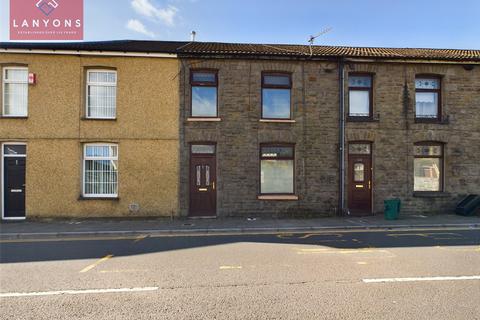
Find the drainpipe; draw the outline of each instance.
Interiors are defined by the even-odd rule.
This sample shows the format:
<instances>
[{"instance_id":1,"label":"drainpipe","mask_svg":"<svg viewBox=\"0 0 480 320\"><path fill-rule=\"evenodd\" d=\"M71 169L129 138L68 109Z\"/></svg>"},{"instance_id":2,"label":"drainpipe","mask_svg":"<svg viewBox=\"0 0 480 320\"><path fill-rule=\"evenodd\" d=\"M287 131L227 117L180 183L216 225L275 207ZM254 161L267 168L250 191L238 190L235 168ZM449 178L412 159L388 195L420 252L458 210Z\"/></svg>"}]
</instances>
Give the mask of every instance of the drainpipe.
<instances>
[{"instance_id":1,"label":"drainpipe","mask_svg":"<svg viewBox=\"0 0 480 320\"><path fill-rule=\"evenodd\" d=\"M344 57L340 57L338 66L339 80L339 192L338 215L343 215L345 210L344 206L345 200L345 135L345 117L344 88Z\"/></svg>"}]
</instances>

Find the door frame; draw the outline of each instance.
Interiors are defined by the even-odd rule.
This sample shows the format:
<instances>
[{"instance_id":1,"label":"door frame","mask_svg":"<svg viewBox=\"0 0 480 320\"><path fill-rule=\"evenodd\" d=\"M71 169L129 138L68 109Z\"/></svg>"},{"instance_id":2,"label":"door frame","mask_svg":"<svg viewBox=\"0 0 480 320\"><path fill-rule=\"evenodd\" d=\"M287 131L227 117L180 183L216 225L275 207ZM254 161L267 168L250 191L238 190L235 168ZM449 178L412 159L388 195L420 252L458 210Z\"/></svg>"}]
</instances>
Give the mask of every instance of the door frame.
<instances>
[{"instance_id":1,"label":"door frame","mask_svg":"<svg viewBox=\"0 0 480 320\"><path fill-rule=\"evenodd\" d=\"M0 166L0 175L1 183L0 181L1 189L0 187L1 193L1 210L2 220L25 220L26 218L26 212L24 217L5 217L5 178L4 180L5 175L5 171L4 164L5 158L10 157L20 157L27 158L27 154L21 155L5 155L4 152L4 146L9 145L27 145L27 143L23 142L5 142L0 144L1 161ZM25 166L25 171L26 169L26 164Z\"/></svg>"},{"instance_id":2,"label":"door frame","mask_svg":"<svg viewBox=\"0 0 480 320\"><path fill-rule=\"evenodd\" d=\"M188 149L189 158L188 181L188 204L187 217L191 219L214 218L218 217L217 209L218 201L218 195L217 191L218 187L218 181L217 148L217 143L210 141L195 141L189 142ZM214 190L215 200L215 211L213 215L205 216L191 216L191 192L192 158L194 157L192 151L192 147L195 145L213 145L215 149L214 148L214 153L197 153L198 157L209 157L214 158L215 168L215 180L216 186Z\"/></svg>"},{"instance_id":3,"label":"door frame","mask_svg":"<svg viewBox=\"0 0 480 320\"><path fill-rule=\"evenodd\" d=\"M347 186L346 190L350 193L350 167L351 163L350 162L350 158L356 154L350 154L350 144L370 144L370 155L369 153L370 160L370 164L371 168L370 175L371 186L370 191L370 209L367 213L373 216L374 212L374 158L373 154L374 148L374 142L366 140L355 140L351 141L348 141L347 146L347 168L346 173L347 177L346 182ZM347 202L347 208L350 213L350 207L349 200L351 195L348 193ZM360 156L367 156L365 154Z\"/></svg>"}]
</instances>

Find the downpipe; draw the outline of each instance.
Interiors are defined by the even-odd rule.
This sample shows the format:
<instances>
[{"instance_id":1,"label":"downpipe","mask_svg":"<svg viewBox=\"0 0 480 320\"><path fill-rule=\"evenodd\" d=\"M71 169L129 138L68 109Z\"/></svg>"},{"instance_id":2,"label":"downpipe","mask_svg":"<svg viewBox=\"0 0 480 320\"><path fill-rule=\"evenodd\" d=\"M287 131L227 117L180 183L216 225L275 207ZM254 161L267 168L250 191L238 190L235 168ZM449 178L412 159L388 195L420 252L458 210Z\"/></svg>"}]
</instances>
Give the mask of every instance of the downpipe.
<instances>
[{"instance_id":1,"label":"downpipe","mask_svg":"<svg viewBox=\"0 0 480 320\"><path fill-rule=\"evenodd\" d=\"M341 216L345 215L345 101L344 97L345 79L344 72L345 66L344 57L340 57L338 65L339 81L339 200L338 207L339 209L337 214Z\"/></svg>"}]
</instances>

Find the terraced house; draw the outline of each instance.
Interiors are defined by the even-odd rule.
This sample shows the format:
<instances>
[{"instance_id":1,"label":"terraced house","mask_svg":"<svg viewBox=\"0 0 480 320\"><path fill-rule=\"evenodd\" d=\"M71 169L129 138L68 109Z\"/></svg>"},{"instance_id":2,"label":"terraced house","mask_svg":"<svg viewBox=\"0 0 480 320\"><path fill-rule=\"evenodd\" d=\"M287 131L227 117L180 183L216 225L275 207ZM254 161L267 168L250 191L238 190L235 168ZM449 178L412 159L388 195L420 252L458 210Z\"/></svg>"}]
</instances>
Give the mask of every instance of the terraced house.
<instances>
[{"instance_id":1,"label":"terraced house","mask_svg":"<svg viewBox=\"0 0 480 320\"><path fill-rule=\"evenodd\" d=\"M118 41L69 44L2 43L3 96L0 138L2 145L3 217L24 216L22 199L26 199L27 216L108 216L168 215L198 217L261 215L370 215L383 211L383 200L393 197L401 198L404 213L439 213L451 211L463 195L480 192L480 51L468 50L361 48L344 47L183 42Z\"/></svg>"}]
</instances>

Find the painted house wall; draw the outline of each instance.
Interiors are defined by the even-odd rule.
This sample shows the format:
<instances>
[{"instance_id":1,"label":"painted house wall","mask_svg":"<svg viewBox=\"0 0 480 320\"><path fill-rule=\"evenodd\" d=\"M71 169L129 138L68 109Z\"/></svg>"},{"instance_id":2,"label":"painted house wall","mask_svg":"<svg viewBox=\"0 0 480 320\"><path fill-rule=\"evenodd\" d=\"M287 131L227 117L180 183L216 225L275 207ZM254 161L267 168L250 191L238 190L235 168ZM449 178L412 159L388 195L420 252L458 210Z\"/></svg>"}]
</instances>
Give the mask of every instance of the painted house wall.
<instances>
[{"instance_id":1,"label":"painted house wall","mask_svg":"<svg viewBox=\"0 0 480 320\"><path fill-rule=\"evenodd\" d=\"M34 54L0 54L0 63L2 67L13 64L27 65L29 70L37 75L37 84L29 86L28 119L0 118L0 142L18 141L27 143L26 203L27 217L83 217L128 216L174 216L178 210L178 142L179 138L178 119L178 60L171 58L104 57ZM82 183L82 161L83 143L106 142L118 143L119 161L119 198L112 200L80 200ZM114 68L117 72L117 120L85 120L85 84L86 70L91 67ZM129 205L134 203L140 206L139 212L130 212Z\"/></svg>"},{"instance_id":2,"label":"painted house wall","mask_svg":"<svg viewBox=\"0 0 480 320\"><path fill-rule=\"evenodd\" d=\"M238 59L186 59L182 60L181 95L181 164L180 168L181 192L180 206L182 215L189 215L189 147L191 143L206 141L217 143L217 216L262 214L269 215L298 215L305 214L332 215L337 212L339 195L338 132L339 79L336 62ZM383 200L393 197L401 198L403 213L426 213L430 214L452 212L457 202L468 193L480 193L480 66L468 71L462 65L417 63L386 63L378 62L362 63L348 62L346 69L345 104L348 111L348 72L369 72L374 74L374 122L347 122L345 142L368 141L373 142L373 213L383 213ZM295 181L297 201L259 200L259 145L266 142L286 142L295 144ZM291 71L293 80L292 97L294 123L261 123L261 71ZM421 196L413 193L413 144L422 141L436 141L444 143L444 192ZM218 104L219 122L189 122L191 99L189 79L190 69L217 68L219 77ZM440 124L427 124L415 123L415 74L438 74L442 79L442 106L444 115L450 121ZM348 169L348 154L344 163ZM348 186L345 199L348 199Z\"/></svg>"}]
</instances>

